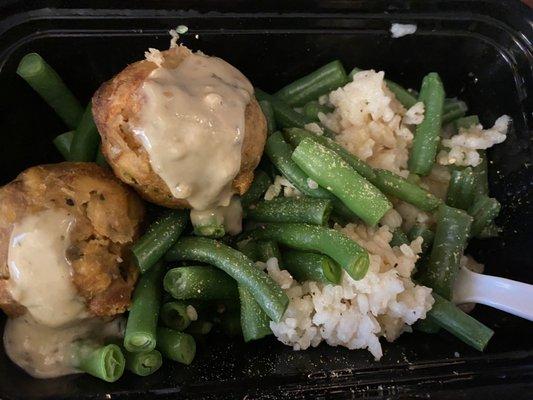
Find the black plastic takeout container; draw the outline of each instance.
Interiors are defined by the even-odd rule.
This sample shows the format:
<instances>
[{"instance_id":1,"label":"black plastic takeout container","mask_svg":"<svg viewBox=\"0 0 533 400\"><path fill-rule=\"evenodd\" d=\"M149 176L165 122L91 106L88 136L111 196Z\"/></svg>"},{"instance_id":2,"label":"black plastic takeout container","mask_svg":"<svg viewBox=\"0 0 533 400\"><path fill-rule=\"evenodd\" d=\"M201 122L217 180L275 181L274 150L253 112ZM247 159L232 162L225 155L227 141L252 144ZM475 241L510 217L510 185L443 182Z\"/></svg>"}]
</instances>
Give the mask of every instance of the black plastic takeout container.
<instances>
[{"instance_id":1,"label":"black plastic takeout container","mask_svg":"<svg viewBox=\"0 0 533 400\"><path fill-rule=\"evenodd\" d=\"M270 92L334 59L340 58L347 69L354 66L384 70L391 79L417 89L424 74L436 70L443 79L448 96L460 96L487 126L503 113L512 115L513 129L506 142L490 151L490 190L504 206L498 221L504 230L499 238L472 242L468 251L487 266L487 273L529 282L533 280L532 144L533 112L533 35L531 10L517 1L329 1L299 2L89 1L0 1L0 183L6 183L28 166L61 160L52 143L52 138L66 130L59 119L15 73L18 61L26 52L37 51L53 65L78 97L86 102L98 86L129 63L141 58L148 47L167 48L169 41L167 30L181 24L190 27L182 41L192 48L225 58L249 77L254 84ZM533 323L479 305L473 314L497 332L484 354L475 351L448 334L428 335L417 332L405 334L393 344L384 344L384 357L377 363L368 352L323 346L298 353L271 338L246 345L239 340L211 336L200 347L194 363L187 367L169 362L155 374L144 379L128 373L116 384L107 384L83 374L50 380L34 380L12 364L1 350L0 355L0 399L85 398L244 398L379 398L433 397L452 399L485 398L533 399ZM389 29L392 22L417 23L416 34L392 40Z\"/></svg>"}]
</instances>

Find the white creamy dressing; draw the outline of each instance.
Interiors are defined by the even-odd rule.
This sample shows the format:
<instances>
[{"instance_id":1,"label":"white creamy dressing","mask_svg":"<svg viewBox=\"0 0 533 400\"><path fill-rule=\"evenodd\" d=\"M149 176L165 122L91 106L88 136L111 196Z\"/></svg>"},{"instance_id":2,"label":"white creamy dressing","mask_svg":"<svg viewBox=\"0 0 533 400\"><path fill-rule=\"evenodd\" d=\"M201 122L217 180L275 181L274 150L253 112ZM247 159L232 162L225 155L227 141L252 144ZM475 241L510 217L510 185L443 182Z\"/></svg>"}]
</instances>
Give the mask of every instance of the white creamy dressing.
<instances>
[{"instance_id":1,"label":"white creamy dressing","mask_svg":"<svg viewBox=\"0 0 533 400\"><path fill-rule=\"evenodd\" d=\"M186 199L193 209L205 210L228 205L233 194L232 183L240 168L242 143L244 138L245 120L245 110L253 93L253 87L244 75L234 67L220 58L195 53L187 57L174 69L159 67L154 70L144 82L141 90L145 103L140 113L139 125L132 129L148 153L151 165L156 174L166 183L173 196L180 199Z\"/></svg>"},{"instance_id":2,"label":"white creamy dressing","mask_svg":"<svg viewBox=\"0 0 533 400\"><path fill-rule=\"evenodd\" d=\"M219 225L223 225L226 233L231 235L235 235L242 232L242 222L243 212L241 202L239 196L233 196L230 201L229 205L201 211L199 210L191 210L190 217L193 226Z\"/></svg>"},{"instance_id":3,"label":"white creamy dressing","mask_svg":"<svg viewBox=\"0 0 533 400\"><path fill-rule=\"evenodd\" d=\"M87 338L98 340L107 335L115 336L120 321L105 322L96 318L90 318L83 300L78 294L71 278L72 270L65 254L70 242L70 231L75 221L74 216L64 209L50 209L26 216L14 226L10 239L8 255L8 265L10 276L8 283L12 298L27 308L25 315L7 321L4 332L4 346L10 359L33 376L40 378L49 378L77 372L75 368L73 343L77 340Z\"/></svg>"}]
</instances>

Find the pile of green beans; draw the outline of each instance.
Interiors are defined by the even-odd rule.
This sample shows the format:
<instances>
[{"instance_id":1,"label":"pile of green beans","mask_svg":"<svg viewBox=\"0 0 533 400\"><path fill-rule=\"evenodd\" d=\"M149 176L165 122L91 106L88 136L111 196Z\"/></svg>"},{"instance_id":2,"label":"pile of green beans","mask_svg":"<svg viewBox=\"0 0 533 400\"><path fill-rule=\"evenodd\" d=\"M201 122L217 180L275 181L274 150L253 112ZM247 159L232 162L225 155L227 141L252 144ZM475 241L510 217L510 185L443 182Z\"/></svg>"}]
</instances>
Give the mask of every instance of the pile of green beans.
<instances>
[{"instance_id":1,"label":"pile of green beans","mask_svg":"<svg viewBox=\"0 0 533 400\"><path fill-rule=\"evenodd\" d=\"M132 248L132 256L141 274L133 294L122 345L81 342L76 344L75 368L110 382L117 381L126 369L139 376L151 375L161 367L163 357L188 365L196 355L196 340L218 328L232 336L241 335L246 342L260 339L271 334L270 323L281 321L289 302L287 295L260 267L276 265L290 272L296 280L339 285L345 272L355 280L363 279L369 267L369 253L333 226L333 222L363 222L370 226L376 226L397 199L428 213L436 213L436 226L415 225L406 233L400 227L394 230L390 246L402 246L419 237L423 238L421 259L417 262L417 279L433 289L435 302L426 319L418 322L417 329L433 333L443 328L478 350L483 350L494 333L451 303L453 283L468 239L498 234L494 221L500 210L499 202L489 196L486 153L480 151L481 163L474 167L451 167L451 178L445 202L420 186L433 167L443 124L456 131L480 124L477 115L465 116L467 105L458 99L446 99L443 85L437 72L424 76L419 94L387 79L386 86L407 110L421 101L425 107L424 119L416 128L408 163L410 175L407 179L389 171L370 167L335 141L335 133L320 123L319 114L334 111L330 106L319 102L319 97L347 84L360 69L354 68L348 76L340 61L335 60L270 95L257 88L255 93L267 124L265 155L249 189L240 199L250 230L234 238L228 236L218 222L195 227L193 232L204 237L180 236L185 232L191 234L188 212L181 210L163 210ZM100 139L93 117L90 101L85 110L51 66L34 52L21 59L17 72L57 113L69 130L52 141L65 160L91 162L108 167L99 145ZM302 193L296 198L262 199L276 174L281 174ZM315 134L304 128L314 122L322 129L322 134ZM204 236L223 238L219 242Z\"/></svg>"}]
</instances>

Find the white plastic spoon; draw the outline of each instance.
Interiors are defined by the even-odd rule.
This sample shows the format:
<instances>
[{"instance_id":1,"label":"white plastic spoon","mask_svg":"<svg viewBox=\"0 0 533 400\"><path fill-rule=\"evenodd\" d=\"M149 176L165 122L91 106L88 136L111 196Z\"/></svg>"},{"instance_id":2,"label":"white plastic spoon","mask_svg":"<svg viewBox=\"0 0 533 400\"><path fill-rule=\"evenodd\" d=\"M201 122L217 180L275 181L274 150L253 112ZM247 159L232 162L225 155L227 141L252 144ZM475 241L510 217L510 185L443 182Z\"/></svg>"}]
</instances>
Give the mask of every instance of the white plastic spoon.
<instances>
[{"instance_id":1,"label":"white plastic spoon","mask_svg":"<svg viewBox=\"0 0 533 400\"><path fill-rule=\"evenodd\" d=\"M453 293L453 301L455 304L472 303L477 303L487 305L514 315L533 321L533 285L498 277L476 273L471 271L465 267L461 267L455 281Z\"/></svg>"}]
</instances>

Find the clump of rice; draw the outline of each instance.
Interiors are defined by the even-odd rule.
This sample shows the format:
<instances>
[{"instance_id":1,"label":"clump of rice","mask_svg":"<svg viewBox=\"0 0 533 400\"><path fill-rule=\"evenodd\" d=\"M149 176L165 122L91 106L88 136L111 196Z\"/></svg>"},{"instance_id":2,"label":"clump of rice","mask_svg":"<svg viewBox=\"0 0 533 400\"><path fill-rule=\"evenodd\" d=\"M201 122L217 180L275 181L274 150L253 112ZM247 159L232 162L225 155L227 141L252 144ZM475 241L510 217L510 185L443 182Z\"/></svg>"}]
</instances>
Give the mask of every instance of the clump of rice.
<instances>
[{"instance_id":1,"label":"clump of rice","mask_svg":"<svg viewBox=\"0 0 533 400\"><path fill-rule=\"evenodd\" d=\"M271 322L271 328L275 336L281 341L297 350L303 350L311 346L316 346L323 341L334 346L339 345L352 349L368 349L376 359L380 359L383 354L379 338L384 337L389 341L394 341L401 333L411 330L410 326L418 320L425 318L434 301L429 288L414 284L410 277L421 249L422 238L418 238L409 245L394 247L389 246L392 235L387 227L373 228L362 225L349 224L344 227L335 227L366 248L370 255L370 264L368 272L362 280L355 281L344 272L340 286L313 282L296 282L287 271L280 270L278 264L271 262L267 269L269 274L286 292L290 300L289 306L282 320L278 323Z\"/></svg>"},{"instance_id":2,"label":"clump of rice","mask_svg":"<svg viewBox=\"0 0 533 400\"><path fill-rule=\"evenodd\" d=\"M483 150L505 141L507 132L511 119L508 115L503 115L496 120L493 127L485 130L481 124L474 125L468 128L460 128L457 134L441 141L442 145L448 148L440 151L437 157L437 161L442 165L454 164L460 166L476 166L482 161L477 150Z\"/></svg>"},{"instance_id":3,"label":"clump of rice","mask_svg":"<svg viewBox=\"0 0 533 400\"><path fill-rule=\"evenodd\" d=\"M408 173L407 168L408 154L413 138L412 127L422 122L424 113L423 103L416 103L411 109L407 110L397 101L393 93L389 91L384 82L384 72L376 72L372 70L358 72L354 76L352 82L330 93L327 98L321 98L320 101L334 107L334 112L327 114L319 113L320 121L327 127L337 133L335 140L349 151L372 166L378 168L386 169L405 177Z\"/></svg>"},{"instance_id":4,"label":"clump of rice","mask_svg":"<svg viewBox=\"0 0 533 400\"><path fill-rule=\"evenodd\" d=\"M391 26L390 31L393 38L398 38L415 33L417 29L417 25L415 24L407 24L393 23Z\"/></svg>"},{"instance_id":5,"label":"clump of rice","mask_svg":"<svg viewBox=\"0 0 533 400\"><path fill-rule=\"evenodd\" d=\"M264 199L268 201L273 199L283 194L284 197L298 197L302 195L300 191L296 189L294 185L285 178L281 176L277 175L274 180L274 183L270 185L264 195Z\"/></svg>"}]
</instances>

